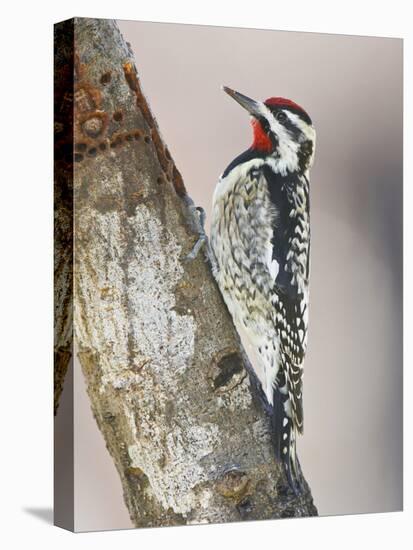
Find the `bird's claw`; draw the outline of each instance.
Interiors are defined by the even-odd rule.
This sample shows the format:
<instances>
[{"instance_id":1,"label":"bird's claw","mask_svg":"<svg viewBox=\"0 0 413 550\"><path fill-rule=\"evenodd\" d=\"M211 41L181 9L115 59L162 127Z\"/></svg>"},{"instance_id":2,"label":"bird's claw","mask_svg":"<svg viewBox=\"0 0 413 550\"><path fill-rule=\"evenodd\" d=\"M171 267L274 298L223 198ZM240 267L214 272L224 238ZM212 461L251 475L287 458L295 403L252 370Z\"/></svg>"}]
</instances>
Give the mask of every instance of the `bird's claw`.
<instances>
[{"instance_id":1,"label":"bird's claw","mask_svg":"<svg viewBox=\"0 0 413 550\"><path fill-rule=\"evenodd\" d=\"M204 226L206 217L205 210L201 207L195 207L194 205L190 205L190 208L196 212L198 217L198 221L196 230L198 231L198 238L193 247L191 251L185 256L184 261L188 262L192 261L196 259L200 250L204 247L205 244L208 244L208 238L205 232Z\"/></svg>"},{"instance_id":2,"label":"bird's claw","mask_svg":"<svg viewBox=\"0 0 413 550\"><path fill-rule=\"evenodd\" d=\"M183 261L188 262L195 260L197 257L199 252L208 241L208 238L205 233L201 233L203 234L199 234L199 237L192 249L185 257Z\"/></svg>"},{"instance_id":3,"label":"bird's claw","mask_svg":"<svg viewBox=\"0 0 413 550\"><path fill-rule=\"evenodd\" d=\"M191 262L197 258L201 249L204 249L205 261L210 263L213 273L215 274L217 270L217 264L209 242L209 239L205 231L205 224L206 214L203 208L195 205L192 199L187 195L184 199L191 213L191 224L194 231L198 234L198 238L191 250L182 260L186 263Z\"/></svg>"}]
</instances>

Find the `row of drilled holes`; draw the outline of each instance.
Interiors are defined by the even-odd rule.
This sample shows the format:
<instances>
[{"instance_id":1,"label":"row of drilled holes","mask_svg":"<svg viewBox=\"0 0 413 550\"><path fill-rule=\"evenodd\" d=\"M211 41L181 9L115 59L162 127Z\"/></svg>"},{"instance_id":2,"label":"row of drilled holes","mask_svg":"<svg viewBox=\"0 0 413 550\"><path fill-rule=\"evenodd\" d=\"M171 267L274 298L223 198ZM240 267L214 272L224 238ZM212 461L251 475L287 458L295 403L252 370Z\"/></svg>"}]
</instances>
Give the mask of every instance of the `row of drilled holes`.
<instances>
[{"instance_id":1,"label":"row of drilled holes","mask_svg":"<svg viewBox=\"0 0 413 550\"><path fill-rule=\"evenodd\" d=\"M145 121L151 129L152 134L154 138L153 140L159 163L164 174L164 175L157 178L157 183L163 183L165 180L168 181L168 174L167 176L169 162L170 163L171 161L174 169L175 167L168 149L163 142L156 127L155 120L147 104L144 96L141 91L138 79L137 78L136 87L132 86L127 77L126 79L130 87L134 92L136 97L136 105ZM107 84L111 78L110 73L105 73L101 78L101 84ZM161 158L160 153L165 155L166 162Z\"/></svg>"},{"instance_id":2,"label":"row of drilled holes","mask_svg":"<svg viewBox=\"0 0 413 550\"><path fill-rule=\"evenodd\" d=\"M91 147L87 150L87 144L80 142L82 143L77 143L75 147L76 151L74 155L74 160L77 162L81 162L84 158L84 154L86 154L90 157L95 157L100 149L103 153L107 148L107 142L102 142L96 147ZM123 136L119 135L110 143L110 148L115 148L121 145L123 141L129 141L129 142L134 140L139 141L141 138L141 133L138 129L136 131L125 134ZM149 144L151 140L149 135L145 135L144 140L145 143ZM160 184L164 182L163 176L159 176L157 179L157 183Z\"/></svg>"},{"instance_id":3,"label":"row of drilled holes","mask_svg":"<svg viewBox=\"0 0 413 550\"><path fill-rule=\"evenodd\" d=\"M99 150L103 152L109 147L107 142L101 142L97 147L93 147L87 148L87 144L81 142L76 144L75 149L74 160L77 162L81 162L84 158L85 154L90 157L94 157L98 154ZM136 140L137 141L141 140L142 134L140 131L136 130L125 134L116 136L114 140L109 144L110 148L114 149L119 146L124 142ZM149 135L144 135L144 142L148 144L150 143L151 139Z\"/></svg>"},{"instance_id":4,"label":"row of drilled holes","mask_svg":"<svg viewBox=\"0 0 413 550\"><path fill-rule=\"evenodd\" d=\"M92 147L87 150L87 144L83 143L78 143L76 146L76 151L74 155L74 160L77 162L83 161L86 150L89 157L96 157L99 148L103 153L107 148L107 143L101 142L98 147ZM138 140L141 138L141 131L136 131L123 135L125 136L118 136L110 143L110 147L114 148L122 144L123 140L129 141ZM106 72L101 77L100 81L102 85L108 85L111 81L111 72ZM113 116L113 119L118 122L122 121L123 115L121 111L116 111ZM157 183L160 184L164 182L164 178L161 174L157 179ZM149 144L151 140L150 136L146 135L144 138L145 143ZM165 153L168 160L172 160L167 148L165 148ZM139 101L138 99L137 102L138 108L140 108Z\"/></svg>"}]
</instances>

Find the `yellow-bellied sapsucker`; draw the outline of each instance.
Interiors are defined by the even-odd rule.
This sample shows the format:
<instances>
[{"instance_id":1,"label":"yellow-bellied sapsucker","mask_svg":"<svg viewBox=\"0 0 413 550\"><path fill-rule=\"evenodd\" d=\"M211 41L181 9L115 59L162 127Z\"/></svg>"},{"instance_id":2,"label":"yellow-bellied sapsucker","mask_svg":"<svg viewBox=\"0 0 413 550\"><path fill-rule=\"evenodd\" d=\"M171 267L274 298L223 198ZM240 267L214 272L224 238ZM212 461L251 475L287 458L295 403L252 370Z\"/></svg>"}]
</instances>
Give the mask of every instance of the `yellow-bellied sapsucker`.
<instances>
[{"instance_id":1,"label":"yellow-bellied sapsucker","mask_svg":"<svg viewBox=\"0 0 413 550\"><path fill-rule=\"evenodd\" d=\"M302 378L307 339L309 284L310 223L309 206L309 170L312 165L315 147L315 132L310 117L299 105L285 98L273 97L263 102L255 101L224 86L225 91L251 114L254 139L251 147L232 161L220 178L214 193L211 228L212 263L215 276L227 306L240 333L244 335L255 354L254 369L272 412L276 454L284 464L290 485L296 488L301 478L295 450L296 433L303 433Z\"/></svg>"}]
</instances>

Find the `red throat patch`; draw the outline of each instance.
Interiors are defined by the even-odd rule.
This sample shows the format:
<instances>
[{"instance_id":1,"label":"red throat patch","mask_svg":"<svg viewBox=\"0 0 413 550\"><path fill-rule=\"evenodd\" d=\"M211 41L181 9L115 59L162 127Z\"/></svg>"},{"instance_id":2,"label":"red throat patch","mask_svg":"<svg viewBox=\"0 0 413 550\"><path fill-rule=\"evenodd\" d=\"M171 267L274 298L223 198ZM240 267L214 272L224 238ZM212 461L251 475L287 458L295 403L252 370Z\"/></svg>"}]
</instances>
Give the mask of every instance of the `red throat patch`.
<instances>
[{"instance_id":1,"label":"red throat patch","mask_svg":"<svg viewBox=\"0 0 413 550\"><path fill-rule=\"evenodd\" d=\"M253 141L252 148L261 151L268 152L272 152L273 146L271 140L262 127L261 123L257 119L253 118L251 122L253 129Z\"/></svg>"}]
</instances>

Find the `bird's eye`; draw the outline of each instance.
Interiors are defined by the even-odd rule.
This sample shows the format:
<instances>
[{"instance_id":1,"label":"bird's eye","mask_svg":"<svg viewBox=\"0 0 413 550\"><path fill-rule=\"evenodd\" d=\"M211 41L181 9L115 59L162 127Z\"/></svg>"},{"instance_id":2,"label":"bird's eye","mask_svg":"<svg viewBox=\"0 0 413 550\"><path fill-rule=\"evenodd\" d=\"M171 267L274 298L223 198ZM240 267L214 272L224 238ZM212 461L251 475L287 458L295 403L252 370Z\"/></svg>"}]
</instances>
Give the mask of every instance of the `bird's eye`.
<instances>
[{"instance_id":1,"label":"bird's eye","mask_svg":"<svg viewBox=\"0 0 413 550\"><path fill-rule=\"evenodd\" d=\"M287 115L282 111L278 111L276 114L276 119L280 122L282 123L286 121L287 117Z\"/></svg>"}]
</instances>

